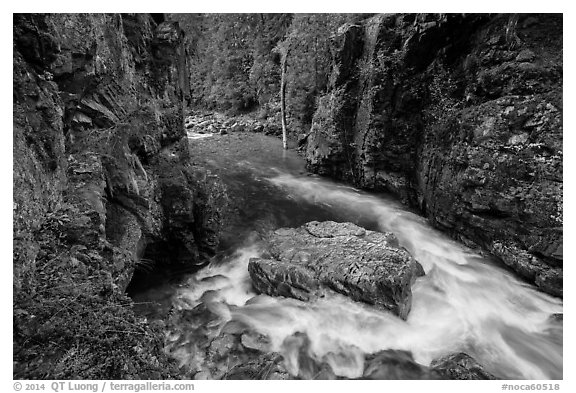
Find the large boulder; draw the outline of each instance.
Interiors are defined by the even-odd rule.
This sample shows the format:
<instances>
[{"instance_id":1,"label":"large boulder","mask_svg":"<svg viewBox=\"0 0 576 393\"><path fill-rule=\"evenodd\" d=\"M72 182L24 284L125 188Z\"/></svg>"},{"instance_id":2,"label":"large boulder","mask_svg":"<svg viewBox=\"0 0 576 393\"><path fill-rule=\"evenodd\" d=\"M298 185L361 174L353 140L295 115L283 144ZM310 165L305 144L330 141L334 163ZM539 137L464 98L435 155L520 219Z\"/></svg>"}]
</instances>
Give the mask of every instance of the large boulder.
<instances>
[{"instance_id":1,"label":"large boulder","mask_svg":"<svg viewBox=\"0 0 576 393\"><path fill-rule=\"evenodd\" d=\"M298 228L284 228L276 230L268 240L271 258L252 258L248 268L255 290L273 296L286 296L306 301L330 291L334 291L359 301L390 311L406 320L411 306L411 286L419 275L423 274L422 267L404 248L400 247L397 238L392 233L382 233L366 230L351 223L321 222L312 221Z\"/></svg>"}]
</instances>

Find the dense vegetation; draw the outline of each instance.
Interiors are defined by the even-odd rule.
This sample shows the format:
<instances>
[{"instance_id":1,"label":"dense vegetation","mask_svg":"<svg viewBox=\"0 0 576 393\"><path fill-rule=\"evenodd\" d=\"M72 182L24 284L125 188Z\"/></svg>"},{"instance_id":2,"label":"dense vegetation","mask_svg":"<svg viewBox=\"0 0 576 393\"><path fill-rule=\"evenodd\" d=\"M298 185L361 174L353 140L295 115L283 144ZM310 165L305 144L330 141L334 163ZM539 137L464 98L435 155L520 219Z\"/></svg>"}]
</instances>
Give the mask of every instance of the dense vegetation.
<instances>
[{"instance_id":1,"label":"dense vegetation","mask_svg":"<svg viewBox=\"0 0 576 393\"><path fill-rule=\"evenodd\" d=\"M210 139L231 144L248 131L278 136L280 124L295 136L309 171L373 191L394 193L438 227L469 246L485 250L546 293L563 297L562 168L562 15L321 14L15 14L13 29L13 322L13 377L27 379L164 379L194 376L166 353L165 333L175 321L189 329L192 318L202 331L213 322L193 313L170 311L170 321L153 323L136 315L126 287L137 282L136 268L196 270L217 253L222 231L238 213L218 178L196 164L199 155L190 151L188 130L219 135ZM241 344L250 358L255 341L239 330L196 341L206 355L208 368L217 365L218 377L249 375L266 379L280 359L268 355L252 360L237 374L217 359L236 356ZM220 143L210 154L229 155L225 145ZM381 362L375 368L377 378L388 377ZM449 358L469 362L459 354Z\"/></svg>"},{"instance_id":2,"label":"dense vegetation","mask_svg":"<svg viewBox=\"0 0 576 393\"><path fill-rule=\"evenodd\" d=\"M171 14L170 18L179 22L187 36L187 48L190 60L191 102L193 107L229 112L233 114L255 112L261 118L279 116L281 50L287 50L286 95L288 122L294 128L310 126L318 97L326 92L331 64L330 38L344 23L355 23L365 18L365 14Z\"/></svg>"}]
</instances>

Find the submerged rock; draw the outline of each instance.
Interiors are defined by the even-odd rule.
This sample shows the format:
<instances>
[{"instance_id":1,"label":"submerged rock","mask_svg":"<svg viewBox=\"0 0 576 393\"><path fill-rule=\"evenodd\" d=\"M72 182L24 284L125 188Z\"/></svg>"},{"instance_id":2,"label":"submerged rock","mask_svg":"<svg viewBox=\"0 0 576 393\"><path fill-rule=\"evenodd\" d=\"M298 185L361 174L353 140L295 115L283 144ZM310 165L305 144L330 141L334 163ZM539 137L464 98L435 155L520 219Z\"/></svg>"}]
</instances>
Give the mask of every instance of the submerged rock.
<instances>
[{"instance_id":1,"label":"submerged rock","mask_svg":"<svg viewBox=\"0 0 576 393\"><path fill-rule=\"evenodd\" d=\"M270 339L266 336L262 334L252 331L248 331L243 333L241 337L241 343L243 346L245 348L261 352L267 352L270 348L271 344Z\"/></svg>"},{"instance_id":2,"label":"submerged rock","mask_svg":"<svg viewBox=\"0 0 576 393\"><path fill-rule=\"evenodd\" d=\"M366 358L365 368L362 379L397 380L439 379L442 379L440 375L427 367L415 362L410 352L398 350L383 350Z\"/></svg>"},{"instance_id":3,"label":"submerged rock","mask_svg":"<svg viewBox=\"0 0 576 393\"><path fill-rule=\"evenodd\" d=\"M394 234L369 231L350 223L322 222L313 221L295 229L285 228L276 230L268 240L270 252L273 258L266 259L258 258L251 259L248 268L254 286L257 291L273 296L285 296L307 301L328 291L334 291L356 300L388 310L405 319L410 311L412 294L411 287L417 277L423 274L422 267L404 248L400 247Z\"/></svg>"},{"instance_id":4,"label":"submerged rock","mask_svg":"<svg viewBox=\"0 0 576 393\"><path fill-rule=\"evenodd\" d=\"M220 334L212 339L199 353L205 362L194 375L194 379L225 379L229 380L248 379L254 380L287 379L318 380L368 379L377 380L427 380L450 379L469 380L498 379L489 373L471 357L464 353L455 353L433 361L430 367L417 363L410 351L386 349L375 353L357 356L357 348L339 346L332 352L322 355L315 354L314 347L308 335L302 332L297 332L285 338L277 352L272 351L267 337L240 323L230 321L227 326L233 327L231 332L230 328L224 328ZM198 326L206 323L201 321Z\"/></svg>"},{"instance_id":5,"label":"submerged rock","mask_svg":"<svg viewBox=\"0 0 576 393\"><path fill-rule=\"evenodd\" d=\"M553 313L555 314L551 314L549 318L551 321L560 323L561 325L563 322L563 314L561 313Z\"/></svg>"},{"instance_id":6,"label":"submerged rock","mask_svg":"<svg viewBox=\"0 0 576 393\"><path fill-rule=\"evenodd\" d=\"M465 353L461 352L447 355L431 362L431 369L437 372L444 377L448 379L463 380L493 380L498 378L486 371L484 369L475 359Z\"/></svg>"},{"instance_id":7,"label":"submerged rock","mask_svg":"<svg viewBox=\"0 0 576 393\"><path fill-rule=\"evenodd\" d=\"M282 356L276 353L267 353L269 354L264 354L246 363L234 367L221 379L230 380L282 380L295 379L288 372L284 366L282 360L283 360Z\"/></svg>"},{"instance_id":8,"label":"submerged rock","mask_svg":"<svg viewBox=\"0 0 576 393\"><path fill-rule=\"evenodd\" d=\"M312 355L311 348L312 344L310 339L306 333L296 332L296 333L284 339L281 348L281 352L285 360L286 368L292 375L296 375L298 379L311 380L327 380L342 379L345 377L337 377L329 364L329 360L326 355L320 360L315 359ZM329 353L335 357L342 354Z\"/></svg>"}]
</instances>

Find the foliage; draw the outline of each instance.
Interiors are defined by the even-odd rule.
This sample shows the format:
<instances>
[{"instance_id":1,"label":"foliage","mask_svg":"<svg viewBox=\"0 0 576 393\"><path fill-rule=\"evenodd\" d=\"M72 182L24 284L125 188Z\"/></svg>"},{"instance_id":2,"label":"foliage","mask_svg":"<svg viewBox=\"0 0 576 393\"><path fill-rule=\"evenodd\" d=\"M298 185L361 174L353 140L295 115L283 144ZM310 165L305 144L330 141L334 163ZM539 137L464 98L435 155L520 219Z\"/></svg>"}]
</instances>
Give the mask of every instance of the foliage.
<instances>
[{"instance_id":1,"label":"foliage","mask_svg":"<svg viewBox=\"0 0 576 393\"><path fill-rule=\"evenodd\" d=\"M317 104L316 99L327 91L331 65L330 38L343 23L356 21L366 16L360 14L175 14L171 18L178 20L196 46L191 51L191 76L193 104L200 107L237 113L258 110L259 115L274 116L278 108L280 81L280 55L277 47L282 46L289 49L287 71L287 98L288 122L298 127L309 127Z\"/></svg>"},{"instance_id":2,"label":"foliage","mask_svg":"<svg viewBox=\"0 0 576 393\"><path fill-rule=\"evenodd\" d=\"M68 221L82 213L70 205L64 205L63 209L49 214L43 226L27 242L15 241L14 254L15 264L25 267L16 278L13 303L14 333L14 378L43 379L157 379L175 378L177 371L163 353L162 334L158 328L150 327L144 318L137 317L133 312L131 300L118 290L112 276L109 255L119 251L108 244L103 250L95 250L79 244L71 245L65 235Z\"/></svg>"},{"instance_id":3,"label":"foliage","mask_svg":"<svg viewBox=\"0 0 576 393\"><path fill-rule=\"evenodd\" d=\"M271 52L277 41L281 39L291 17L285 14L205 14L198 18L193 30L186 24L181 25L189 35L195 35L196 47L191 51L190 66L193 100L196 104L210 108L235 112L247 111L263 105L279 90L277 56ZM186 19L186 15L179 15L178 19Z\"/></svg>"},{"instance_id":4,"label":"foliage","mask_svg":"<svg viewBox=\"0 0 576 393\"><path fill-rule=\"evenodd\" d=\"M328 86L328 79L331 69L330 38L341 24L347 21L349 15L341 14L296 14L293 19L289 31L285 40L290 49L288 64L287 79L288 108L290 115L303 125L310 125L316 107L316 98L325 93Z\"/></svg>"}]
</instances>

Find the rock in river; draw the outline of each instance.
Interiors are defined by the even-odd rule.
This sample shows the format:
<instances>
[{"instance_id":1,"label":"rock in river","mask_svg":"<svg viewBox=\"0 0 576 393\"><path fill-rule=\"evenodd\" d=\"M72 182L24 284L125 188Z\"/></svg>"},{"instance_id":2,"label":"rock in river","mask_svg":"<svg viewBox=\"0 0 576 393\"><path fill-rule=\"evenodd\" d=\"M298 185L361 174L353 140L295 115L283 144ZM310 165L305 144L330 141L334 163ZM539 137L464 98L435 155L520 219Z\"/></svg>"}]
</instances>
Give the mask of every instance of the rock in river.
<instances>
[{"instance_id":1,"label":"rock in river","mask_svg":"<svg viewBox=\"0 0 576 393\"><path fill-rule=\"evenodd\" d=\"M465 353L460 352L458 353L454 353L432 361L431 365L431 369L448 379L463 380L493 380L498 378L488 372L474 359Z\"/></svg>"},{"instance_id":2,"label":"rock in river","mask_svg":"<svg viewBox=\"0 0 576 393\"><path fill-rule=\"evenodd\" d=\"M321 222L312 221L298 228L282 228L273 232L268 240L271 259L251 258L248 268L254 287L257 291L273 296L286 296L306 301L330 291L334 291L358 301L391 311L405 320L411 308L411 286L417 277L424 274L422 267L399 243L393 233L383 233L366 230L351 223Z\"/></svg>"}]
</instances>

